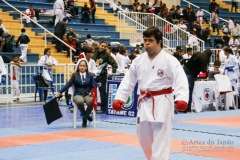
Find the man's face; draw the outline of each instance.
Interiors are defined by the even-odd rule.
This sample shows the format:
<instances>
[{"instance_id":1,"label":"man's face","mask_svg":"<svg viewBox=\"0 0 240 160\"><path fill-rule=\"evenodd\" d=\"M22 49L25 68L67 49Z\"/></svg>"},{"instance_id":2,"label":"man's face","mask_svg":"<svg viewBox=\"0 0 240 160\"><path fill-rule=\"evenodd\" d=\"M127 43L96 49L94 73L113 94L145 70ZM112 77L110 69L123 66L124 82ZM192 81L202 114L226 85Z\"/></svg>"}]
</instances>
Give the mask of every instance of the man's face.
<instances>
[{"instance_id":1,"label":"man's face","mask_svg":"<svg viewBox=\"0 0 240 160\"><path fill-rule=\"evenodd\" d=\"M70 28L69 31L71 33L75 32L74 31L73 28Z\"/></svg>"},{"instance_id":2,"label":"man's face","mask_svg":"<svg viewBox=\"0 0 240 160\"><path fill-rule=\"evenodd\" d=\"M18 57L14 57L13 59L14 63L16 63L20 60L19 59Z\"/></svg>"},{"instance_id":3,"label":"man's face","mask_svg":"<svg viewBox=\"0 0 240 160\"><path fill-rule=\"evenodd\" d=\"M190 50L188 51L187 52L188 55L192 55L192 50Z\"/></svg>"},{"instance_id":4,"label":"man's face","mask_svg":"<svg viewBox=\"0 0 240 160\"><path fill-rule=\"evenodd\" d=\"M155 40L154 36L149 36L151 37L145 37L143 38L144 42L144 47L146 51L149 55L155 54L157 50L158 53L160 46L160 42L157 43L156 38Z\"/></svg>"},{"instance_id":5,"label":"man's face","mask_svg":"<svg viewBox=\"0 0 240 160\"><path fill-rule=\"evenodd\" d=\"M101 43L99 46L99 52L102 52L106 50L106 48L107 44L105 43Z\"/></svg>"},{"instance_id":6,"label":"man's face","mask_svg":"<svg viewBox=\"0 0 240 160\"><path fill-rule=\"evenodd\" d=\"M179 55L181 54L181 50L176 50L176 54L180 54Z\"/></svg>"}]
</instances>

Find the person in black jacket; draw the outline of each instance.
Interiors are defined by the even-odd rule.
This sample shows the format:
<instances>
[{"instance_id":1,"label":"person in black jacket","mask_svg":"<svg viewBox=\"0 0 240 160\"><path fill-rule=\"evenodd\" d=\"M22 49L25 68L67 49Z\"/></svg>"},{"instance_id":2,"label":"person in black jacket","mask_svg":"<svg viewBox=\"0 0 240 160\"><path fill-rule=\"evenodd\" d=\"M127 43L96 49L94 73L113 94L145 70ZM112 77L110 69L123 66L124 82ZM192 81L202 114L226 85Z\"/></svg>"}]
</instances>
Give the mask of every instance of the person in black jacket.
<instances>
[{"instance_id":1,"label":"person in black jacket","mask_svg":"<svg viewBox=\"0 0 240 160\"><path fill-rule=\"evenodd\" d=\"M178 59L178 60L181 64L182 66L183 64L183 60L182 53L183 49L182 51L181 46L177 46L176 49L176 51L173 56Z\"/></svg>"},{"instance_id":2,"label":"person in black jacket","mask_svg":"<svg viewBox=\"0 0 240 160\"><path fill-rule=\"evenodd\" d=\"M54 33L59 39L63 40L63 37L66 32L67 24L66 26L67 19L65 18L63 18L63 20L57 23L55 29L55 33ZM63 47L62 42L61 42L58 40L56 40L56 48L58 53L62 52Z\"/></svg>"},{"instance_id":3,"label":"person in black jacket","mask_svg":"<svg viewBox=\"0 0 240 160\"><path fill-rule=\"evenodd\" d=\"M91 95L91 92L95 85L94 74L89 72L88 67L88 63L86 59L80 59L78 63L76 65L77 68L75 74L74 72L71 78L63 88L56 94L58 98L64 91L65 91L73 85L75 89L73 96L73 100L76 104L78 108L81 112L83 114L83 118L82 127L85 128L87 127L87 120L91 121L93 120L90 115L91 111L92 113L93 107L92 103L93 99ZM85 111L84 103L86 103L87 107Z\"/></svg>"},{"instance_id":4,"label":"person in black jacket","mask_svg":"<svg viewBox=\"0 0 240 160\"><path fill-rule=\"evenodd\" d=\"M30 42L30 38L29 37L25 32L26 32L25 28L22 28L21 31L21 33L16 42L16 48L18 48L18 44L20 43L21 51L20 61L25 62L26 64L27 60L27 55L28 43Z\"/></svg>"},{"instance_id":5,"label":"person in black jacket","mask_svg":"<svg viewBox=\"0 0 240 160\"><path fill-rule=\"evenodd\" d=\"M216 7L218 7L218 4L214 1L216 0L212 0L212 1L209 6L209 12L212 12L210 11L215 10Z\"/></svg>"},{"instance_id":6,"label":"person in black jacket","mask_svg":"<svg viewBox=\"0 0 240 160\"><path fill-rule=\"evenodd\" d=\"M84 3L84 5L81 10L82 18L82 23L89 23L89 21L90 9L87 5L87 3Z\"/></svg>"},{"instance_id":7,"label":"person in black jacket","mask_svg":"<svg viewBox=\"0 0 240 160\"><path fill-rule=\"evenodd\" d=\"M203 52L204 53L194 53L192 56L184 66L184 70L187 76L189 85L189 96L188 107L186 111L184 112L191 112L192 96L193 91L194 87L195 80L200 72L206 72L208 68L208 66L210 62L210 60L212 53L210 49L208 49Z\"/></svg>"}]
</instances>

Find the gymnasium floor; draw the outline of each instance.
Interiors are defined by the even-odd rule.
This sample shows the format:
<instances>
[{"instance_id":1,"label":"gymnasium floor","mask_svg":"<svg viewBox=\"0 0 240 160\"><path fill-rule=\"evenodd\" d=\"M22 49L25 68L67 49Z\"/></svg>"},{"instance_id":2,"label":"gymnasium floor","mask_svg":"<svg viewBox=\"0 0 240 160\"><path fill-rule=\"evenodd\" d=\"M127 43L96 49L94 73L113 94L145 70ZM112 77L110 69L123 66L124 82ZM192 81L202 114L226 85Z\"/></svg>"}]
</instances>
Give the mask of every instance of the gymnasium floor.
<instances>
[{"instance_id":1,"label":"gymnasium floor","mask_svg":"<svg viewBox=\"0 0 240 160\"><path fill-rule=\"evenodd\" d=\"M46 122L42 107L42 103L16 103L9 105L0 102L0 160L91 160L144 160L146 159L139 145L136 134L135 118L117 116L103 115L97 115L97 126L95 129L91 123L85 130L81 126L81 116L78 117L77 129L72 129L72 115L66 106L62 105L60 107L63 117L49 125ZM174 119L171 146L170 160L240 160L240 110L231 110L229 111L212 111L190 114L176 114Z\"/></svg>"}]
</instances>

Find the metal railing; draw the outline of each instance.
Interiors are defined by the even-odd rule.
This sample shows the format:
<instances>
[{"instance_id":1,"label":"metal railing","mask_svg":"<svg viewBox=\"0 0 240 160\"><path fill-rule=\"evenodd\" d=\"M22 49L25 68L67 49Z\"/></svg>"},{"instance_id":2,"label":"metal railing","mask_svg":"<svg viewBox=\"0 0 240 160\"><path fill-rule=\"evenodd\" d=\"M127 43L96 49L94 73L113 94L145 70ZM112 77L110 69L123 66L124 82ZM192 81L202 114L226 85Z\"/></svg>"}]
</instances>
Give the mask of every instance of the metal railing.
<instances>
[{"instance_id":1,"label":"metal railing","mask_svg":"<svg viewBox=\"0 0 240 160\"><path fill-rule=\"evenodd\" d=\"M118 12L119 24L120 38L128 38L130 39L130 43L142 43L143 41L142 37L142 33L147 27L154 26L158 27L162 32L163 34L163 44L165 47L174 49L177 47L175 46L189 47L193 48L193 51L199 51L201 52L205 50L205 42L195 36L173 24L160 17L156 15L151 13L129 12L120 11ZM121 20L125 23L121 23L120 21ZM190 39L193 39L190 44Z\"/></svg>"},{"instance_id":2,"label":"metal railing","mask_svg":"<svg viewBox=\"0 0 240 160\"><path fill-rule=\"evenodd\" d=\"M34 21L30 18L29 18L31 22L32 22L39 27L44 30L44 45L46 49L47 45L47 33L54 37L55 38L68 47L69 47L70 51L70 64L72 61L72 51L76 52L76 50L62 40L56 36L48 30L38 23ZM10 4L5 0L1 0L5 3L19 13L20 15L21 24L24 24L22 23L23 17L24 15L25 17L25 14Z\"/></svg>"},{"instance_id":3,"label":"metal railing","mask_svg":"<svg viewBox=\"0 0 240 160\"><path fill-rule=\"evenodd\" d=\"M182 0L187 3L188 3L189 7L190 5L193 6L197 8L201 8L200 7L186 0ZM210 14L211 16L211 13L203 9L202 10L206 13L210 16L210 17L210 21L211 21L211 17ZM223 21L228 22L228 21L220 17L218 17L219 19Z\"/></svg>"},{"instance_id":4,"label":"metal railing","mask_svg":"<svg viewBox=\"0 0 240 160\"><path fill-rule=\"evenodd\" d=\"M38 65L32 64L29 64L25 65L21 65L19 77L18 78L20 94L19 98L29 98L33 97L35 93L35 89L36 85L33 79L32 80L32 76L38 74L36 73L41 73L42 67L47 67L45 66ZM16 89L11 85L13 85L12 81L13 73L13 67L16 65L10 64L5 64L7 71L8 75L6 75L6 84L1 84L0 87L0 99L5 99L7 103L12 102L13 102L13 91ZM57 65L52 67L52 79L54 90L55 92L61 89L66 83L66 72L67 74L66 68L67 70L66 64L59 64ZM3 100L0 101L3 102Z\"/></svg>"}]
</instances>

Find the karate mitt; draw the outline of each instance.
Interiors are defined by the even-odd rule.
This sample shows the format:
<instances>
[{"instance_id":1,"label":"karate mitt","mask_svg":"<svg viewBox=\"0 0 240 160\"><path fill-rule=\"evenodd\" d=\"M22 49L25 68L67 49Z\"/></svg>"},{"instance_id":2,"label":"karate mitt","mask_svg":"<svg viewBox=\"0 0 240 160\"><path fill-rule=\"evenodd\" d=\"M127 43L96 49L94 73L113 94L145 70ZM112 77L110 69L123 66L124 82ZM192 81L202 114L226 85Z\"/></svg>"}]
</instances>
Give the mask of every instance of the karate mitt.
<instances>
[{"instance_id":1,"label":"karate mitt","mask_svg":"<svg viewBox=\"0 0 240 160\"><path fill-rule=\"evenodd\" d=\"M124 106L124 102L120 100L115 99L112 105L114 110L119 111L121 111L123 106Z\"/></svg>"},{"instance_id":2,"label":"karate mitt","mask_svg":"<svg viewBox=\"0 0 240 160\"><path fill-rule=\"evenodd\" d=\"M185 111L187 109L188 105L185 101L177 100L179 101L175 101L175 106L178 111Z\"/></svg>"}]
</instances>

